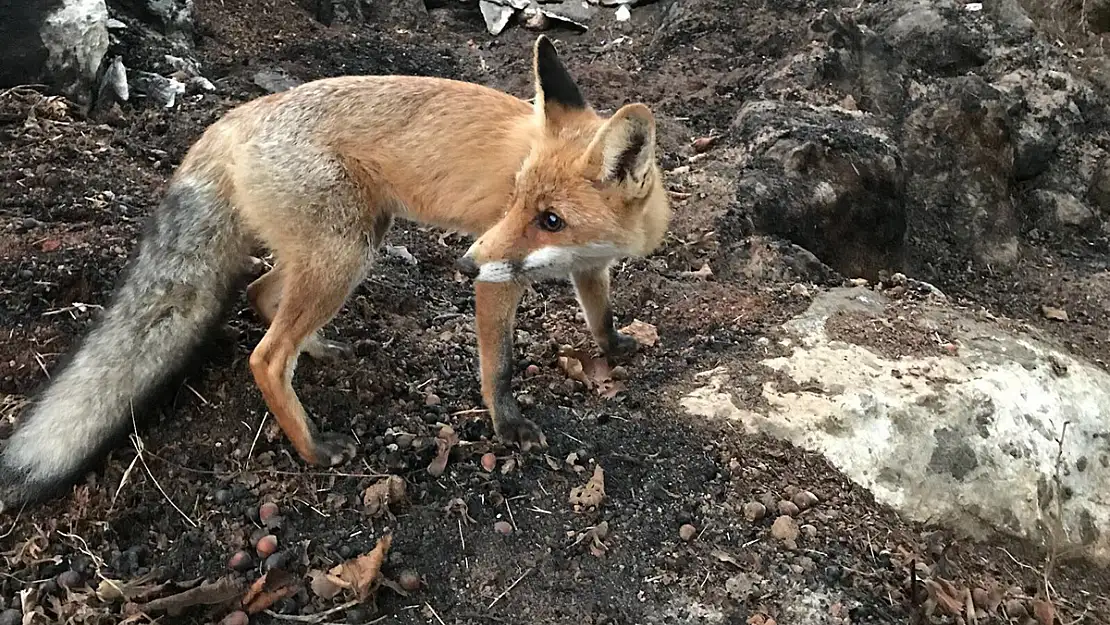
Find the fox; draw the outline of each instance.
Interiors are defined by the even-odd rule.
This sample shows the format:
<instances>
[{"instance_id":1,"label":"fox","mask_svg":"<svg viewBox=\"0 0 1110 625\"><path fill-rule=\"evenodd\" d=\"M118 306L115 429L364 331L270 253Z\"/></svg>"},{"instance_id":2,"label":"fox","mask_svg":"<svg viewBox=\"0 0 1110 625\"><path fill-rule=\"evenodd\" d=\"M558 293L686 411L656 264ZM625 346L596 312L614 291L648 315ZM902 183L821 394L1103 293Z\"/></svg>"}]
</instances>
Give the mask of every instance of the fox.
<instances>
[{"instance_id":1,"label":"fox","mask_svg":"<svg viewBox=\"0 0 1110 625\"><path fill-rule=\"evenodd\" d=\"M236 105L199 135L171 177L108 304L66 364L19 419L0 455L0 512L38 502L69 486L134 425L134 417L201 347L243 285L248 305L267 328L249 355L248 366L265 405L302 461L311 466L336 467L358 455L353 437L317 428L293 388L294 372L301 354L330 363L355 355L350 345L321 335L365 276L396 219L472 236L472 244L452 265L472 282L481 395L496 438L524 453L549 446L541 427L524 415L512 392L514 323L523 294L536 280L569 279L593 341L603 356L617 361L638 351L638 342L615 328L611 297L611 267L623 259L651 255L663 242L672 211L658 159L655 116L647 105L633 101L604 116L588 102L549 38L540 34L532 47L533 96L530 101L478 83L431 76L369 75L322 78ZM259 248L272 253L273 265L253 281L248 266Z\"/></svg>"}]
</instances>

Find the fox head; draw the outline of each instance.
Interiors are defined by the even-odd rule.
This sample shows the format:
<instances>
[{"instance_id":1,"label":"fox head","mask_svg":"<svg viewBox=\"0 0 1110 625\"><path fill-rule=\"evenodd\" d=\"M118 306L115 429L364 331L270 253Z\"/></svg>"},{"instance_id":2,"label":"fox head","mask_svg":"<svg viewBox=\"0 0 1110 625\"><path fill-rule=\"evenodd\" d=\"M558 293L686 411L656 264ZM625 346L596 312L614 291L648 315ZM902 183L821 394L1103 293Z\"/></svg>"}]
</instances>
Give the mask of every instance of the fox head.
<instances>
[{"instance_id":1,"label":"fox head","mask_svg":"<svg viewBox=\"0 0 1110 625\"><path fill-rule=\"evenodd\" d=\"M541 34L533 47L535 140L516 177L509 205L501 220L480 236L457 263L460 272L479 281L493 282L524 281L567 277L570 273L604 268L621 257L647 255L660 244L670 220L670 206L657 161L655 119L647 106L637 103L625 105L606 119L595 113L562 63L551 41Z\"/></svg>"}]
</instances>

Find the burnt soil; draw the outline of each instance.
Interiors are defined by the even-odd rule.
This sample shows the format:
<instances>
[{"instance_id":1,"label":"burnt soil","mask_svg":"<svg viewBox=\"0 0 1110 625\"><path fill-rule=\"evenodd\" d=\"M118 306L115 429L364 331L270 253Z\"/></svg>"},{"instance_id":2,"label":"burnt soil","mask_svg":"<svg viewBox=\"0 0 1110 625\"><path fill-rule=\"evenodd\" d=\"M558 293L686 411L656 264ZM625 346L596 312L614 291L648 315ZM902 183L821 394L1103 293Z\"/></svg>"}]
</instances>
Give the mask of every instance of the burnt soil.
<instances>
[{"instance_id":1,"label":"burnt soil","mask_svg":"<svg viewBox=\"0 0 1110 625\"><path fill-rule=\"evenodd\" d=\"M521 455L491 442L479 395L470 283L457 278L452 264L468 241L400 222L386 244L406 247L419 263L385 254L325 334L355 343L357 358L333 366L302 359L294 385L322 428L353 433L361 443L359 459L335 470L310 470L295 455L266 412L246 363L263 330L240 296L227 320L218 355L180 387L154 423L140 428L142 458L127 440L70 492L33 510L0 518L0 607L18 607L22 591L36 588L45 614L60 610L75 622L120 622L122 606L89 594L103 579L187 582L229 575L228 558L263 534L257 511L263 501L279 504L277 556L234 575L248 582L275 565L300 579L371 549L387 530L394 535L385 573L414 572L426 583L407 598L381 588L376 603L333 614L333 622L436 623L763 623L913 623L927 592L911 599L908 580L915 561L966 588L1002 588L1009 609L1030 609L1044 570L1045 550L1010 539L976 542L901 519L819 457L784 443L689 417L676 401L696 383L695 374L724 364L748 374L737 406L753 406L767 373L755 363L778 350L778 326L809 303L780 272L741 279L730 229L719 224L734 191L712 183L712 152L700 182L674 182L676 219L665 247L651 258L622 264L612 280L619 327L638 319L656 326L661 340L628 363L627 390L610 400L566 377L557 364L560 345L593 349L568 284L537 284L521 306L516 347L516 391L551 443L547 455ZM0 438L105 304L147 215L190 143L227 108L263 93L250 79L257 70L280 68L303 80L345 73L413 73L477 80L529 98L531 33L515 25L491 42L475 9L439 8L415 31L384 24L322 26L293 2L197 0L198 56L218 93L189 97L169 111L131 102L111 121L84 120L72 108L29 89L7 91L0 100ZM692 139L727 129L745 94L771 62L804 47L814 2L784 2L779 10L743 0L670 32L666 56L649 45L665 6L636 7L630 24L617 24L607 9L589 32L551 30L568 65L596 107L607 113L629 100L648 101L659 114L664 166L686 164ZM1047 246L1009 276L970 275L959 269L929 278L965 304L1040 326L1092 358L1106 353L1105 286L1079 289L1067 285L1095 284L1090 257ZM1108 623L1107 573L1060 557L1050 572L1059 623ZM771 535L777 510L751 521L741 512L746 503L792 499L800 489L814 493L817 503L798 512L799 538L785 542ZM389 515L371 517L361 493L385 473L405 478L408 498ZM575 512L567 501L570 489L585 483L598 463L604 468L607 499L599 510ZM316 614L346 600L318 598L306 587L271 610L289 614ZM451 425L462 441L438 479L427 473L441 426ZM216 623L228 608L199 606L160 623ZM600 552L580 533L604 521L608 528ZM1070 310L1069 325L1042 318L1043 303ZM72 569L78 586L70 595L54 580ZM498 455L495 471L486 472L478 459L487 449ZM936 347L911 337L891 348ZM715 271L709 278L689 275L706 263ZM289 622L261 613L252 623ZM696 530L689 542L679 535L684 523ZM509 536L494 530L498 520L511 524Z\"/></svg>"}]
</instances>

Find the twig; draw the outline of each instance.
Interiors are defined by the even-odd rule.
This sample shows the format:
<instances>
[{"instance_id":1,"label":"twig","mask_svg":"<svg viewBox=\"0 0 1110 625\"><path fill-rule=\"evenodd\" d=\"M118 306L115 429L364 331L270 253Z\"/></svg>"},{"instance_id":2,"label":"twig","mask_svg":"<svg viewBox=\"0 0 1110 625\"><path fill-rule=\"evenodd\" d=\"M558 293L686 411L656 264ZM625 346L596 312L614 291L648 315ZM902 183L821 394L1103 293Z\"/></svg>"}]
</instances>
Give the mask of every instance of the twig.
<instances>
[{"instance_id":1,"label":"twig","mask_svg":"<svg viewBox=\"0 0 1110 625\"><path fill-rule=\"evenodd\" d=\"M526 571L504 591L493 600L489 606L487 606L487 610L491 609L495 605L510 592L524 579L533 572L535 571L535 566Z\"/></svg>"},{"instance_id":2,"label":"twig","mask_svg":"<svg viewBox=\"0 0 1110 625\"><path fill-rule=\"evenodd\" d=\"M258 439L259 438L264 425L269 417L269 413L270 412L266 411L258 427L250 448L248 452L247 460L248 464L251 458Z\"/></svg>"},{"instance_id":3,"label":"twig","mask_svg":"<svg viewBox=\"0 0 1110 625\"><path fill-rule=\"evenodd\" d=\"M194 528L198 528L200 526L188 516L168 495L155 477L147 464L143 455L144 444L138 434L132 404L131 409L131 416L133 424L134 432L130 437L138 455L137 456L142 463L149 477L170 505Z\"/></svg>"},{"instance_id":4,"label":"twig","mask_svg":"<svg viewBox=\"0 0 1110 625\"><path fill-rule=\"evenodd\" d=\"M349 609L355 607L361 603L356 599L316 614L308 615L287 615L275 613L271 610L266 610L265 613L275 619L295 622L315 624L320 624L324 622L326 618L332 615Z\"/></svg>"},{"instance_id":5,"label":"twig","mask_svg":"<svg viewBox=\"0 0 1110 625\"><path fill-rule=\"evenodd\" d=\"M440 624L441 625L446 625L442 619L435 610L430 604L431 603L426 603L425 605Z\"/></svg>"}]
</instances>

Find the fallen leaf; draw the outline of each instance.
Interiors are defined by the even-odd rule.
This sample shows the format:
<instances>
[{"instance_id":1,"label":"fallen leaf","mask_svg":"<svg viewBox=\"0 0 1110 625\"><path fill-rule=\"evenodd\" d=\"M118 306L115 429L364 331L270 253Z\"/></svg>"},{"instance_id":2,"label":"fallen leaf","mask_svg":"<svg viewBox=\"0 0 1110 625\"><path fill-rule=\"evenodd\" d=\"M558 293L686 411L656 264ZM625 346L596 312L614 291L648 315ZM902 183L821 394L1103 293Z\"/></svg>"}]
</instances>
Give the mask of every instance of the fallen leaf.
<instances>
[{"instance_id":1,"label":"fallen leaf","mask_svg":"<svg viewBox=\"0 0 1110 625\"><path fill-rule=\"evenodd\" d=\"M1039 625L1052 625L1055 618L1055 612L1054 607L1050 601L1038 598L1033 600L1032 606L1034 614Z\"/></svg>"},{"instance_id":2,"label":"fallen leaf","mask_svg":"<svg viewBox=\"0 0 1110 625\"><path fill-rule=\"evenodd\" d=\"M313 570L309 572L310 580L310 587L314 594L324 599L331 599L341 592L342 587L336 584L329 579L326 572L319 570Z\"/></svg>"},{"instance_id":3,"label":"fallen leaf","mask_svg":"<svg viewBox=\"0 0 1110 625\"><path fill-rule=\"evenodd\" d=\"M695 271L685 271L681 273L681 276L699 278L707 278L712 276L714 273L707 262L703 263L702 267Z\"/></svg>"},{"instance_id":4,"label":"fallen leaf","mask_svg":"<svg viewBox=\"0 0 1110 625\"><path fill-rule=\"evenodd\" d=\"M371 517L377 517L390 512L390 506L404 501L406 493L406 485L403 479L398 476L390 475L369 486L363 493L363 502Z\"/></svg>"},{"instance_id":5,"label":"fallen leaf","mask_svg":"<svg viewBox=\"0 0 1110 625\"><path fill-rule=\"evenodd\" d=\"M1046 305L1042 305L1041 310L1044 317L1050 320L1065 322L1069 321L1068 313L1062 309Z\"/></svg>"},{"instance_id":6,"label":"fallen leaf","mask_svg":"<svg viewBox=\"0 0 1110 625\"><path fill-rule=\"evenodd\" d=\"M435 440L437 448L437 452L436 456L427 468L428 473L434 477L438 477L444 473L451 449L460 441L451 426L444 426L439 432Z\"/></svg>"},{"instance_id":7,"label":"fallen leaf","mask_svg":"<svg viewBox=\"0 0 1110 625\"><path fill-rule=\"evenodd\" d=\"M658 341L658 333L657 329L654 325L635 319L632 323L620 329L621 332L632 337L641 345L647 347L653 347Z\"/></svg>"},{"instance_id":8,"label":"fallen leaf","mask_svg":"<svg viewBox=\"0 0 1110 625\"><path fill-rule=\"evenodd\" d=\"M109 602L121 600L130 601L142 601L160 592L170 584L166 583L156 584L152 583L156 578L156 574L152 572L128 582L106 578L102 578L95 592L100 601Z\"/></svg>"},{"instance_id":9,"label":"fallen leaf","mask_svg":"<svg viewBox=\"0 0 1110 625\"><path fill-rule=\"evenodd\" d=\"M333 567L327 574L329 581L342 588L353 590L358 601L362 602L366 600L378 586L380 570L391 544L391 534L387 534L379 539L374 549L367 553Z\"/></svg>"},{"instance_id":10,"label":"fallen leaf","mask_svg":"<svg viewBox=\"0 0 1110 625\"><path fill-rule=\"evenodd\" d=\"M215 582L198 586L170 596L159 598L136 606L144 613L155 613L164 612L171 616L177 616L190 607L201 605L213 605L229 603L242 595L243 583L231 575L220 578Z\"/></svg>"},{"instance_id":11,"label":"fallen leaf","mask_svg":"<svg viewBox=\"0 0 1110 625\"><path fill-rule=\"evenodd\" d=\"M596 508L601 505L605 498L604 481L604 472L601 466L597 465L594 470L593 475L585 485L570 489L569 501L576 512L585 509Z\"/></svg>"},{"instance_id":12,"label":"fallen leaf","mask_svg":"<svg viewBox=\"0 0 1110 625\"><path fill-rule=\"evenodd\" d=\"M711 555L719 561L722 562L731 564L739 568L743 568L740 562L736 557L729 553L720 549L715 549L711 551Z\"/></svg>"},{"instance_id":13,"label":"fallen leaf","mask_svg":"<svg viewBox=\"0 0 1110 625\"><path fill-rule=\"evenodd\" d=\"M558 361L560 368L570 377L581 382L589 388L593 388L602 396L606 398L612 398L628 388L623 382L615 379L607 359L603 357L594 357L582 351L569 348L565 348L561 351Z\"/></svg>"},{"instance_id":14,"label":"fallen leaf","mask_svg":"<svg viewBox=\"0 0 1110 625\"><path fill-rule=\"evenodd\" d=\"M281 569L270 569L252 584L242 599L243 610L249 614L255 614L267 609L283 598L291 596L297 593L299 589L295 579L291 574Z\"/></svg>"},{"instance_id":15,"label":"fallen leaf","mask_svg":"<svg viewBox=\"0 0 1110 625\"><path fill-rule=\"evenodd\" d=\"M964 593L957 589L948 581L940 578L924 580L929 595L944 612L952 616L960 616L963 612L965 603L962 598Z\"/></svg>"}]
</instances>

